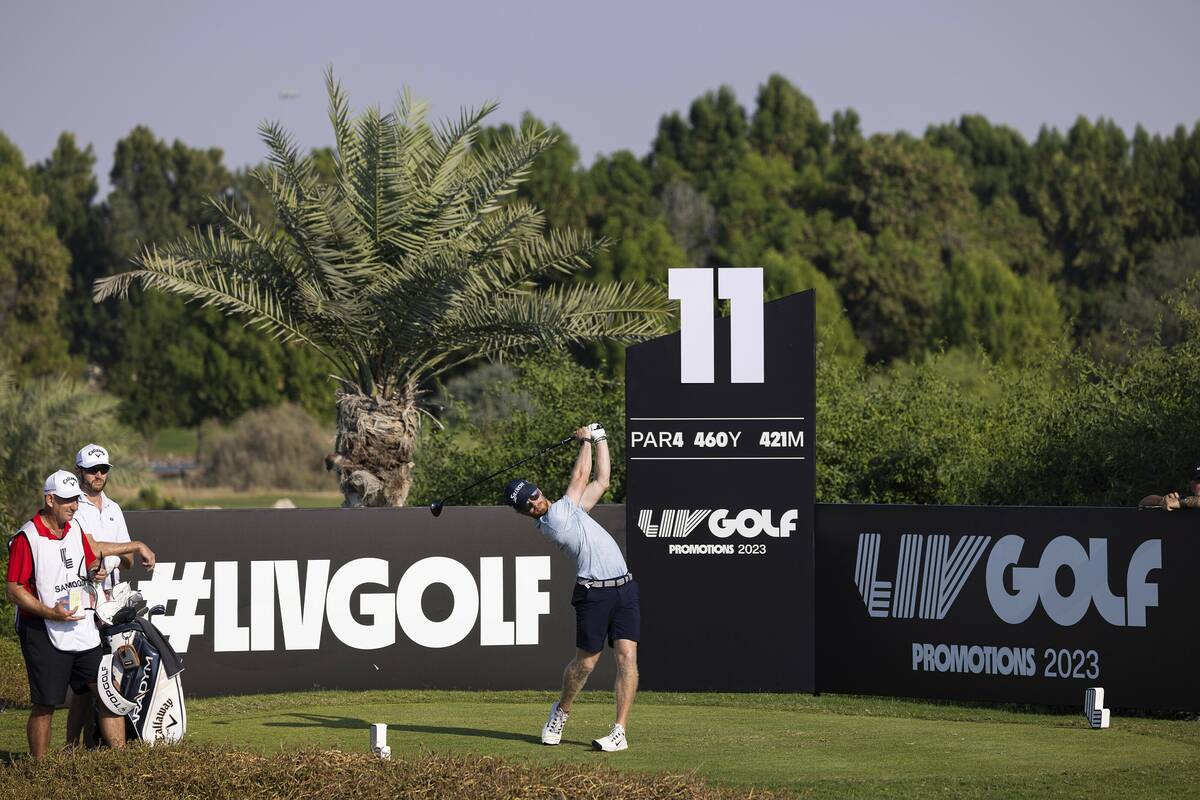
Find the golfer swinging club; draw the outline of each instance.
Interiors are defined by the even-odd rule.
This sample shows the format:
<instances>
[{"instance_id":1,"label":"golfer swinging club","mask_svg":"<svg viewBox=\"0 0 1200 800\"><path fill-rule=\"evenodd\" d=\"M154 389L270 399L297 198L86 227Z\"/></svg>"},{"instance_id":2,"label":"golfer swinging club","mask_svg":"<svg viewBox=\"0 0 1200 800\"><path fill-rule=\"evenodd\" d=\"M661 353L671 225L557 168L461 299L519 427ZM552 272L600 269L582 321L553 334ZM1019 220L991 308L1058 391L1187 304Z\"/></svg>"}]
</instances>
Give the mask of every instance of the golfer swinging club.
<instances>
[{"instance_id":1,"label":"golfer swinging club","mask_svg":"<svg viewBox=\"0 0 1200 800\"><path fill-rule=\"evenodd\" d=\"M553 704L540 741L547 745L559 745L573 702L601 656L606 639L615 652L618 671L615 684L616 720L609 734L593 741L594 748L608 752L626 750L626 719L635 695L638 681L637 648L640 635L639 590L613 537L588 514L610 485L610 458L604 430L596 423L574 431L580 448L565 495L552 504L532 482L520 479L511 481L505 489L504 502L536 520L541 533L577 562L577 580L571 601L576 611L576 655L564 670L561 698ZM596 477L591 481L593 443L596 449Z\"/></svg>"}]
</instances>

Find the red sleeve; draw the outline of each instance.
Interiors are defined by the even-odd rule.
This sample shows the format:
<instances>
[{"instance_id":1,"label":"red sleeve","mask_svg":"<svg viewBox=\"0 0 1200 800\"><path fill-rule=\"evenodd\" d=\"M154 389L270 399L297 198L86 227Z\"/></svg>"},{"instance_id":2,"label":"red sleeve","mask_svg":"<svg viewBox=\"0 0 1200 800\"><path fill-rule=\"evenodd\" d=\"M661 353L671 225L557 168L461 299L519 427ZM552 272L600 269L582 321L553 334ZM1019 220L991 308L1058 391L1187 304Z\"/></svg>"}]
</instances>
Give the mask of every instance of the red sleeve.
<instances>
[{"instance_id":1,"label":"red sleeve","mask_svg":"<svg viewBox=\"0 0 1200 800\"><path fill-rule=\"evenodd\" d=\"M33 563L31 549L26 534L22 531L12 538L9 543L9 559L7 575L7 581L20 584L27 587L32 583L33 571Z\"/></svg>"},{"instance_id":2,"label":"red sleeve","mask_svg":"<svg viewBox=\"0 0 1200 800\"><path fill-rule=\"evenodd\" d=\"M89 543L88 535L81 528L80 530L85 559L85 566L90 566L96 558Z\"/></svg>"}]
</instances>

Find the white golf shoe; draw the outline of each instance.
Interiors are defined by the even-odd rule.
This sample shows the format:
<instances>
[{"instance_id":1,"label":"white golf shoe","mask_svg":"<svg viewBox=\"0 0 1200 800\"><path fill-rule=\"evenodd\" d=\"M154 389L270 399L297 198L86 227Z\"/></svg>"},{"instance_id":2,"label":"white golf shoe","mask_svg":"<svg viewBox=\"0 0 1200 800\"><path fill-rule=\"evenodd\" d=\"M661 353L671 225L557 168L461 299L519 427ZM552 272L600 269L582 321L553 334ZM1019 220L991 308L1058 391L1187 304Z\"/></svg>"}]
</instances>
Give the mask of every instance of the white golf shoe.
<instances>
[{"instance_id":1,"label":"white golf shoe","mask_svg":"<svg viewBox=\"0 0 1200 800\"><path fill-rule=\"evenodd\" d=\"M552 706L547 721L542 730L541 740L544 745L559 745L564 728L569 716L568 712L562 711L557 700Z\"/></svg>"},{"instance_id":2,"label":"white golf shoe","mask_svg":"<svg viewBox=\"0 0 1200 800\"><path fill-rule=\"evenodd\" d=\"M592 741L593 748L606 752L614 752L624 750L628 748L628 743L623 726L619 724L614 724L610 732L607 736Z\"/></svg>"}]
</instances>

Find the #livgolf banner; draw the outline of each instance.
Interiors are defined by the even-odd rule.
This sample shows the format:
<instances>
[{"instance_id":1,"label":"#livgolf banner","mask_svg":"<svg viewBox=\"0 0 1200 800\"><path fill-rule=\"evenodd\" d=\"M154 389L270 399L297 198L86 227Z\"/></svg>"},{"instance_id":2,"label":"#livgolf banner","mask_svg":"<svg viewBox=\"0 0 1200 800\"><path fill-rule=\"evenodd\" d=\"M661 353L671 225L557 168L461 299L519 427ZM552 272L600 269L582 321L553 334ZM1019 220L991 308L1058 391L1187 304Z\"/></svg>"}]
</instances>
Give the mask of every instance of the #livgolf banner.
<instances>
[{"instance_id":1,"label":"#livgolf banner","mask_svg":"<svg viewBox=\"0 0 1200 800\"><path fill-rule=\"evenodd\" d=\"M129 574L150 605L165 604L168 613L153 620L184 660L184 681L190 696L330 688L551 689L559 685L562 668L574 653L575 625L570 600L575 579L574 564L539 534L532 520L500 507L454 507L435 519L422 507L398 509L233 510L129 512L130 531L155 549L160 563L150 576L137 569ZM592 514L623 545L624 508L601 505ZM593 677L601 685L612 685L611 657L605 657Z\"/></svg>"}]
</instances>

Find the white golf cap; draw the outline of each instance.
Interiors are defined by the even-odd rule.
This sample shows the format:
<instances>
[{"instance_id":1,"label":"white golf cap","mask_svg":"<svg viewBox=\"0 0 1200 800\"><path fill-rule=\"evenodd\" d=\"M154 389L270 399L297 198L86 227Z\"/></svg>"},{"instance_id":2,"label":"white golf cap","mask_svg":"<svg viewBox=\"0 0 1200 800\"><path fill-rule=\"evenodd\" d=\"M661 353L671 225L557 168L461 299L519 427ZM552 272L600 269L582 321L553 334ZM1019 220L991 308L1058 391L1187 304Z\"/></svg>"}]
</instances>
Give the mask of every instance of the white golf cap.
<instances>
[{"instance_id":1,"label":"white golf cap","mask_svg":"<svg viewBox=\"0 0 1200 800\"><path fill-rule=\"evenodd\" d=\"M76 466L86 469L100 465L106 465L111 466L110 456L107 450L103 447L94 443L87 445L79 450L76 457Z\"/></svg>"},{"instance_id":2,"label":"white golf cap","mask_svg":"<svg viewBox=\"0 0 1200 800\"><path fill-rule=\"evenodd\" d=\"M79 497L82 493L79 487L78 480L75 475L64 470L59 470L50 475L44 483L44 495L52 494L64 499L71 499Z\"/></svg>"}]
</instances>

